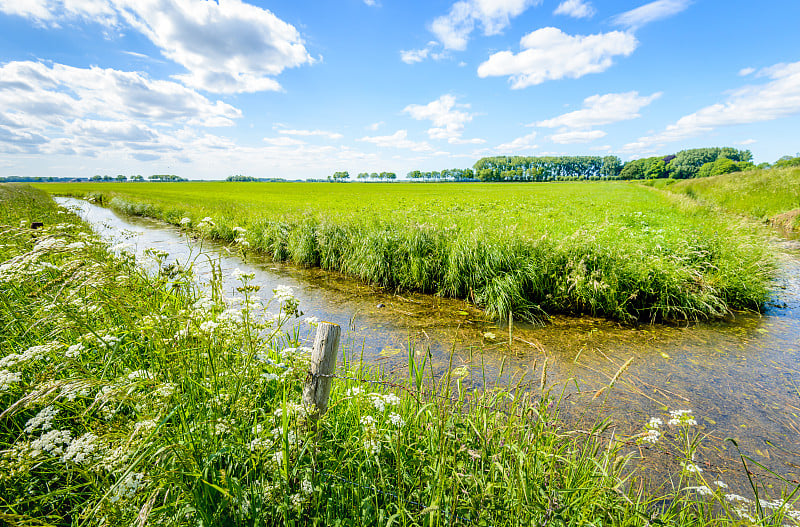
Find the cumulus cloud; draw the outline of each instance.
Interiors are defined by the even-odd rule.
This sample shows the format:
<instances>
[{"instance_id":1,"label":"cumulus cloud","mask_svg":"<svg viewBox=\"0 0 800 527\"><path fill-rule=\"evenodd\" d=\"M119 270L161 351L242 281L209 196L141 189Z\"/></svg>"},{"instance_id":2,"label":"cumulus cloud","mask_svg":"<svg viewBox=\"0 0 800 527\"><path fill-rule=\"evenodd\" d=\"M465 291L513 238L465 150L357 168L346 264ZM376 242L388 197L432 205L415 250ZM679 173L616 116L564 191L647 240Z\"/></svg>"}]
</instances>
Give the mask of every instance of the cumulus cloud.
<instances>
[{"instance_id":1,"label":"cumulus cloud","mask_svg":"<svg viewBox=\"0 0 800 527\"><path fill-rule=\"evenodd\" d=\"M583 0L565 0L560 3L553 14L570 16L576 18L591 18L596 12L590 3Z\"/></svg>"},{"instance_id":2,"label":"cumulus cloud","mask_svg":"<svg viewBox=\"0 0 800 527\"><path fill-rule=\"evenodd\" d=\"M649 23L674 15L683 11L690 5L691 0L657 0L618 15L612 21L617 25L629 28L635 30Z\"/></svg>"},{"instance_id":3,"label":"cumulus cloud","mask_svg":"<svg viewBox=\"0 0 800 527\"><path fill-rule=\"evenodd\" d=\"M639 138L637 142L629 143L625 148L629 151L635 151L666 143L677 141L700 134L707 133L718 127L737 125L768 121L800 113L800 62L780 64L758 71L758 76L771 78L766 84L746 86L731 93L725 101L705 107L680 119L660 133Z\"/></svg>"},{"instance_id":4,"label":"cumulus cloud","mask_svg":"<svg viewBox=\"0 0 800 527\"><path fill-rule=\"evenodd\" d=\"M158 152L178 151L180 142L172 136L186 126L216 127L233 125L233 120L241 117L241 110L217 100L213 102L202 95L176 82L151 79L144 74L99 68L79 68L58 64L49 66L39 62L21 61L0 65L0 108L4 109L0 118L0 128L6 132L0 135L0 148L7 152L59 153L92 155L97 147L112 147L118 152L148 149Z\"/></svg>"},{"instance_id":5,"label":"cumulus cloud","mask_svg":"<svg viewBox=\"0 0 800 527\"><path fill-rule=\"evenodd\" d=\"M586 143L607 136L606 132L599 130L566 130L552 135L548 138L553 142L559 144L563 144Z\"/></svg>"},{"instance_id":6,"label":"cumulus cloud","mask_svg":"<svg viewBox=\"0 0 800 527\"><path fill-rule=\"evenodd\" d=\"M501 33L510 23L510 19L519 15L531 6L539 4L542 0L464 0L454 3L448 13L435 19L430 26L430 30L438 39L445 49L463 51L467 46L470 35L478 25L482 28L485 35L493 35Z\"/></svg>"},{"instance_id":7,"label":"cumulus cloud","mask_svg":"<svg viewBox=\"0 0 800 527\"><path fill-rule=\"evenodd\" d=\"M314 62L296 28L282 20L269 11L237 0L202 1L192 0L37 0L22 2L14 0L0 0L0 11L26 17L47 25L55 25L62 19L78 18L107 25L125 24L140 32L159 48L164 56L185 68L189 72L175 76L188 87L215 93L232 93L280 90L282 86L273 78L286 69Z\"/></svg>"},{"instance_id":8,"label":"cumulus cloud","mask_svg":"<svg viewBox=\"0 0 800 527\"><path fill-rule=\"evenodd\" d=\"M546 120L536 122L534 126L553 128L559 127L572 128L586 128L605 125L641 117L640 110L661 96L663 92L658 92L648 96L641 96L635 91L630 92L593 95L584 99L582 109L571 112Z\"/></svg>"},{"instance_id":9,"label":"cumulus cloud","mask_svg":"<svg viewBox=\"0 0 800 527\"><path fill-rule=\"evenodd\" d=\"M536 149L539 146L534 143L538 132L532 132L528 134L515 139L508 143L505 143L497 146L494 150L499 153L505 153L518 154L523 151Z\"/></svg>"},{"instance_id":10,"label":"cumulus cloud","mask_svg":"<svg viewBox=\"0 0 800 527\"><path fill-rule=\"evenodd\" d=\"M440 44L435 41L432 41L427 44L425 48L408 50L401 50L400 52L401 60L407 64L412 64L424 61L429 57L435 60L439 60L445 58L448 54L445 52L437 52L433 50Z\"/></svg>"},{"instance_id":11,"label":"cumulus cloud","mask_svg":"<svg viewBox=\"0 0 800 527\"><path fill-rule=\"evenodd\" d=\"M457 104L455 96L447 94L425 105L411 104L402 110L416 120L430 120L434 126L427 131L430 138L435 139L446 139L452 144L479 143L484 141L477 139L465 140L461 139L465 125L473 119L474 114L463 110L471 108L469 104Z\"/></svg>"},{"instance_id":12,"label":"cumulus cloud","mask_svg":"<svg viewBox=\"0 0 800 527\"><path fill-rule=\"evenodd\" d=\"M427 142L416 142L408 139L408 135L407 130L402 129L391 135L379 136L368 136L357 139L360 141L374 144L379 147L386 148L408 149L414 151L429 151L433 150Z\"/></svg>"},{"instance_id":13,"label":"cumulus cloud","mask_svg":"<svg viewBox=\"0 0 800 527\"><path fill-rule=\"evenodd\" d=\"M747 76L753 74L756 70L755 68L749 67L745 67L747 68L743 68L737 73L741 76Z\"/></svg>"},{"instance_id":14,"label":"cumulus cloud","mask_svg":"<svg viewBox=\"0 0 800 527\"><path fill-rule=\"evenodd\" d=\"M315 136L323 137L335 140L340 139L344 136L342 134L318 129L314 130L290 129L279 129L278 133L283 135L304 136L306 137Z\"/></svg>"},{"instance_id":15,"label":"cumulus cloud","mask_svg":"<svg viewBox=\"0 0 800 527\"><path fill-rule=\"evenodd\" d=\"M521 51L516 54L510 51L502 51L494 54L478 67L478 75L482 78L493 76L509 76L512 89L519 89L543 83L548 80L556 80L564 78L578 78L591 73L597 73L607 70L613 63L613 56L629 56L639 44L632 34L618 31L584 36L580 35L572 36L564 33L558 28L546 27L523 36L520 42Z\"/></svg>"}]
</instances>

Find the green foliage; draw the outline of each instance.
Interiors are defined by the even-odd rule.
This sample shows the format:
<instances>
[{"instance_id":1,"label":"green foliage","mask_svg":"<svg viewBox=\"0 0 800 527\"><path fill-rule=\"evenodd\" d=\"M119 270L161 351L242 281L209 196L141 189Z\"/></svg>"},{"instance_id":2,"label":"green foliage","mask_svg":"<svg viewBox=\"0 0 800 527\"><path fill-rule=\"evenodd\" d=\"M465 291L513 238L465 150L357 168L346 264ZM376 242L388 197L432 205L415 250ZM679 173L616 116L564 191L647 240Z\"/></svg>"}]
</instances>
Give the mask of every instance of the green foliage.
<instances>
[{"instance_id":1,"label":"green foliage","mask_svg":"<svg viewBox=\"0 0 800 527\"><path fill-rule=\"evenodd\" d=\"M618 158L611 156L604 157L592 156L534 157L511 156L485 157L476 162L473 167L476 177L482 181L552 181L588 179L594 176L598 178L614 178L618 174L618 170L621 164Z\"/></svg>"},{"instance_id":2,"label":"green foliage","mask_svg":"<svg viewBox=\"0 0 800 527\"><path fill-rule=\"evenodd\" d=\"M702 166L707 163L711 163L720 158L726 158L732 161L748 162L752 161L752 153L748 150L739 150L729 147L714 147L712 148L703 148L684 150L677 153L675 158L670 162L668 168L672 177L676 179L685 179L697 177Z\"/></svg>"},{"instance_id":3,"label":"green foliage","mask_svg":"<svg viewBox=\"0 0 800 527\"><path fill-rule=\"evenodd\" d=\"M258 181L258 178L251 176L246 176L238 174L236 175L232 175L227 177L225 181L232 182L251 182Z\"/></svg>"},{"instance_id":4,"label":"green foliage","mask_svg":"<svg viewBox=\"0 0 800 527\"><path fill-rule=\"evenodd\" d=\"M367 282L400 291L413 290L466 299L479 305L492 317L536 320L546 313L588 313L622 320L695 319L724 316L732 309L759 309L767 293L772 260L747 230L692 204L684 203L642 187L618 182L601 182L594 184L535 185L523 184L418 185L410 184L343 186L338 191L329 185L285 183L254 187L255 183L188 183L178 192L159 192L157 186L127 183L109 186L87 184L44 187L56 192L82 195L94 191L118 210L151 215L174 223L184 214L196 223L207 215L229 230L216 229L203 234L228 240L232 226L245 226L251 233L250 247L277 259L338 270Z\"/></svg>"},{"instance_id":5,"label":"green foliage","mask_svg":"<svg viewBox=\"0 0 800 527\"><path fill-rule=\"evenodd\" d=\"M349 172L345 171L341 171L339 172L335 172L330 179L330 180L335 182L344 181L350 178Z\"/></svg>"},{"instance_id":6,"label":"green foliage","mask_svg":"<svg viewBox=\"0 0 800 527\"><path fill-rule=\"evenodd\" d=\"M800 156L796 157L786 155L779 159L774 165L775 168L796 167L800 166Z\"/></svg>"},{"instance_id":7,"label":"green foliage","mask_svg":"<svg viewBox=\"0 0 800 527\"><path fill-rule=\"evenodd\" d=\"M176 175L159 174L155 174L148 177L148 179L152 181L163 182L183 182L187 181L187 180Z\"/></svg>"}]
</instances>

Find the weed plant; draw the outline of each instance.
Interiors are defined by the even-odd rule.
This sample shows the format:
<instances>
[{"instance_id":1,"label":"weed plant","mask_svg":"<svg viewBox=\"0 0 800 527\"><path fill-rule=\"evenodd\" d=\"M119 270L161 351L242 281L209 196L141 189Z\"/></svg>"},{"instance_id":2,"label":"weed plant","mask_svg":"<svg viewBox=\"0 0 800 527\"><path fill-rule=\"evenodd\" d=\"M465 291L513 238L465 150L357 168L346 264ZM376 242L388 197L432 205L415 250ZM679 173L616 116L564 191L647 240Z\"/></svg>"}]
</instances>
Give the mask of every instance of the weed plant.
<instances>
[{"instance_id":1,"label":"weed plant","mask_svg":"<svg viewBox=\"0 0 800 527\"><path fill-rule=\"evenodd\" d=\"M300 399L309 350L302 345L315 320L300 321L297 302L286 287L277 287L266 301L251 276L237 272L241 284L234 298L225 298L218 275L203 289L192 277L192 261L166 266L163 253L149 251L159 271L147 274L126 251L113 253L74 216L29 187L0 185L0 329L0 521L8 525L203 525L631 525L728 525L750 515L762 525L777 525L797 518L783 499L766 513L749 500L739 516L730 516L720 493L688 492L685 486L658 498L625 490L623 445L600 424L585 433L573 434L559 424L559 397L548 389L544 370L536 396L516 388L467 394L456 376L434 377L425 357L409 354L409 374L399 389L378 381L380 372L362 364L342 363L334 380L329 411L312 427ZM660 424L651 422L640 440L660 440ZM690 414L676 413L678 430L688 430ZM690 439L685 463L690 463L695 441ZM44 222L44 228L31 230L31 221Z\"/></svg>"},{"instance_id":2,"label":"weed plant","mask_svg":"<svg viewBox=\"0 0 800 527\"><path fill-rule=\"evenodd\" d=\"M41 185L51 193L87 197L124 213L155 217L177 225L183 217L196 233L245 246L277 260L341 271L369 283L396 290L411 290L465 299L485 309L489 317L507 321L508 316L535 321L552 313L593 314L629 322L669 319L689 320L724 317L734 310L759 310L767 295L774 266L761 238L743 221L720 216L689 200L623 182L539 184L444 184L440 185L376 184L224 183L146 184L71 184ZM238 236L235 227L246 229L246 236Z\"/></svg>"}]
</instances>

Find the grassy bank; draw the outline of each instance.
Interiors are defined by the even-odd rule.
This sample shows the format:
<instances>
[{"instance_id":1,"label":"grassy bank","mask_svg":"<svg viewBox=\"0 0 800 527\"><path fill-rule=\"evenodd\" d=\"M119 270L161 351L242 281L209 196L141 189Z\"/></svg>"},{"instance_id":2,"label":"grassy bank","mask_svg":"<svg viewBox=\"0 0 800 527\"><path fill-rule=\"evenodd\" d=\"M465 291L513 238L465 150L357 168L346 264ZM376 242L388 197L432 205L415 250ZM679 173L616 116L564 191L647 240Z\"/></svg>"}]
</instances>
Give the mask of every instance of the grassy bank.
<instances>
[{"instance_id":1,"label":"grassy bank","mask_svg":"<svg viewBox=\"0 0 800 527\"><path fill-rule=\"evenodd\" d=\"M679 414L672 426L650 421L637 441L654 442L669 434L684 441L686 460L669 495L657 497L625 490L623 444L601 434L602 426L576 434L559 426L557 397L549 393L543 371L535 396L514 389L466 394L454 375L434 379L423 360L409 356L410 376L395 386L375 381L380 372L357 364L340 364L328 411L313 431L299 397L307 366L307 349L301 346L314 327L297 319L297 303L285 288L263 293L243 274L237 298L224 298L216 280L203 293L191 279L191 266L162 265L156 274L145 274L126 252L114 257L75 216L57 208L44 194L28 187L0 185L0 328L0 521L9 525L453 525L727 525L749 515L773 526L792 519L795 513L779 501L763 511L754 500L725 493L704 479L691 460L695 441L690 414ZM31 230L30 221L44 222L44 228ZM156 262L164 256L150 251Z\"/></svg>"},{"instance_id":2,"label":"grassy bank","mask_svg":"<svg viewBox=\"0 0 800 527\"><path fill-rule=\"evenodd\" d=\"M685 194L718 206L724 210L753 217L790 230L800 230L800 168L788 167L727 174L713 177L681 181L667 187L669 191Z\"/></svg>"},{"instance_id":3,"label":"grassy bank","mask_svg":"<svg viewBox=\"0 0 800 527\"><path fill-rule=\"evenodd\" d=\"M504 321L511 312L515 317L533 319L549 313L588 313L630 322L664 319L699 319L723 316L733 309L759 309L765 297L772 268L771 258L748 227L714 215L698 205L636 185L609 183L428 185L201 183L165 184L61 184L40 186L55 195L89 196L121 212L150 216L178 225L181 221L202 234L223 240L240 242L273 258L335 270L387 288L423 292L466 299L485 309L488 315Z\"/></svg>"}]
</instances>

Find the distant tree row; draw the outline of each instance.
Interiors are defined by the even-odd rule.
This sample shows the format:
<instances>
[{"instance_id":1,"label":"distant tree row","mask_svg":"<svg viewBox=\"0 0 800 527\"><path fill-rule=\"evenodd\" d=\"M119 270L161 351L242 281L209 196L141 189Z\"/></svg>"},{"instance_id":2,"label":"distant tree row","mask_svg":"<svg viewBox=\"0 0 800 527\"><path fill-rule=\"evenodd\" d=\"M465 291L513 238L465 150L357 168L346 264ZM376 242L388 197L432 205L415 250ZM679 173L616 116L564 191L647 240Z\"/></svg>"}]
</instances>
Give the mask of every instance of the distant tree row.
<instances>
[{"instance_id":1,"label":"distant tree row","mask_svg":"<svg viewBox=\"0 0 800 527\"><path fill-rule=\"evenodd\" d=\"M409 172L407 175L408 178L414 180L423 180L428 181L432 180L437 181L469 181L474 179L474 172L471 168L461 169L456 168L454 169L445 169L441 171L427 171L425 172L417 170Z\"/></svg>"},{"instance_id":2,"label":"distant tree row","mask_svg":"<svg viewBox=\"0 0 800 527\"><path fill-rule=\"evenodd\" d=\"M588 179L615 178L623 165L617 156L565 156L553 157L496 156L483 158L477 161L473 167L475 177L481 181L554 181Z\"/></svg>"},{"instance_id":3,"label":"distant tree row","mask_svg":"<svg viewBox=\"0 0 800 527\"><path fill-rule=\"evenodd\" d=\"M393 172L379 172L381 173L373 172L371 173L363 172L357 175L358 180L368 180L366 179L374 180L394 180L398 176Z\"/></svg>"},{"instance_id":4,"label":"distant tree row","mask_svg":"<svg viewBox=\"0 0 800 527\"><path fill-rule=\"evenodd\" d=\"M240 174L238 175L232 175L226 178L226 181L231 182L255 182L260 180L256 177L250 176L245 176Z\"/></svg>"},{"instance_id":5,"label":"distant tree row","mask_svg":"<svg viewBox=\"0 0 800 527\"><path fill-rule=\"evenodd\" d=\"M644 179L667 178L684 179L707 176L755 168L752 162L752 153L748 150L739 150L728 147L714 147L684 150L672 155L652 157L634 160L624 163L617 156L575 156L541 157L503 156L482 158L473 166L475 175L480 181L546 181L620 179Z\"/></svg>"}]
</instances>

